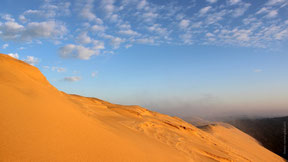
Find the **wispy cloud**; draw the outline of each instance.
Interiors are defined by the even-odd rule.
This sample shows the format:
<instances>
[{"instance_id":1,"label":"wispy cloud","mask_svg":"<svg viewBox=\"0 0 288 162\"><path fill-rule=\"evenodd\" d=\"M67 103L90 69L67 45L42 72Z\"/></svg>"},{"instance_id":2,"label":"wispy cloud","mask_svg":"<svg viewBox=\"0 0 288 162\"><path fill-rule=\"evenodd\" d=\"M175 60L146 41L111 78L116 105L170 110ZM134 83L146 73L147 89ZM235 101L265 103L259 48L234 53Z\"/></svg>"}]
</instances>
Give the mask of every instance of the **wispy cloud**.
<instances>
[{"instance_id":1,"label":"wispy cloud","mask_svg":"<svg viewBox=\"0 0 288 162\"><path fill-rule=\"evenodd\" d=\"M277 16L278 12L277 10L273 10L269 11L266 17L269 18L273 18Z\"/></svg>"},{"instance_id":2,"label":"wispy cloud","mask_svg":"<svg viewBox=\"0 0 288 162\"><path fill-rule=\"evenodd\" d=\"M99 52L86 47L79 45L69 44L60 48L59 51L60 56L64 58L78 58L83 60L87 60L90 59L91 56L99 54Z\"/></svg>"},{"instance_id":3,"label":"wispy cloud","mask_svg":"<svg viewBox=\"0 0 288 162\"><path fill-rule=\"evenodd\" d=\"M5 49L10 45L6 43L7 44L3 44L2 47L2 49Z\"/></svg>"},{"instance_id":4,"label":"wispy cloud","mask_svg":"<svg viewBox=\"0 0 288 162\"><path fill-rule=\"evenodd\" d=\"M111 40L110 44L112 45L114 49L118 49L119 48L121 43L124 42L124 39L122 39L119 37L112 37Z\"/></svg>"},{"instance_id":5,"label":"wispy cloud","mask_svg":"<svg viewBox=\"0 0 288 162\"><path fill-rule=\"evenodd\" d=\"M23 61L27 62L29 64L34 65L38 63L39 61L39 59L33 56L27 56Z\"/></svg>"},{"instance_id":6,"label":"wispy cloud","mask_svg":"<svg viewBox=\"0 0 288 162\"><path fill-rule=\"evenodd\" d=\"M69 82L77 82L81 80L81 77L77 76L72 76L70 77L64 77L64 79L62 80Z\"/></svg>"},{"instance_id":7,"label":"wispy cloud","mask_svg":"<svg viewBox=\"0 0 288 162\"><path fill-rule=\"evenodd\" d=\"M216 3L218 1L216 0L206 0L207 2L212 3Z\"/></svg>"},{"instance_id":8,"label":"wispy cloud","mask_svg":"<svg viewBox=\"0 0 288 162\"><path fill-rule=\"evenodd\" d=\"M242 3L238 8L234 10L233 17L238 17L243 15L248 9L251 5L252 4L246 3Z\"/></svg>"},{"instance_id":9,"label":"wispy cloud","mask_svg":"<svg viewBox=\"0 0 288 162\"><path fill-rule=\"evenodd\" d=\"M189 20L184 19L180 21L179 26L181 29L185 29L189 26L190 22Z\"/></svg>"},{"instance_id":10,"label":"wispy cloud","mask_svg":"<svg viewBox=\"0 0 288 162\"><path fill-rule=\"evenodd\" d=\"M66 68L62 67L57 67L53 66L52 68L51 66L51 70L54 71L61 73L61 72L65 72L66 70Z\"/></svg>"},{"instance_id":11,"label":"wispy cloud","mask_svg":"<svg viewBox=\"0 0 288 162\"><path fill-rule=\"evenodd\" d=\"M205 15L208 11L209 13L209 10L213 7L209 6L206 6L208 7L205 7L201 9L200 9L199 13L201 14L199 15Z\"/></svg>"},{"instance_id":12,"label":"wispy cloud","mask_svg":"<svg viewBox=\"0 0 288 162\"><path fill-rule=\"evenodd\" d=\"M80 33L76 39L77 39L77 43L78 42L81 44L87 44L91 43L92 39L87 35L87 32L84 32Z\"/></svg>"},{"instance_id":13,"label":"wispy cloud","mask_svg":"<svg viewBox=\"0 0 288 162\"><path fill-rule=\"evenodd\" d=\"M119 33L124 35L133 36L137 36L141 35L137 32L130 29L126 29L128 30L120 30Z\"/></svg>"},{"instance_id":14,"label":"wispy cloud","mask_svg":"<svg viewBox=\"0 0 288 162\"><path fill-rule=\"evenodd\" d=\"M0 36L3 40L22 41L32 41L36 39L60 39L67 31L66 27L63 25L54 21L34 22L29 23L25 26L13 21L8 21L2 24L0 22Z\"/></svg>"},{"instance_id":15,"label":"wispy cloud","mask_svg":"<svg viewBox=\"0 0 288 162\"><path fill-rule=\"evenodd\" d=\"M1 16L2 19L8 21L12 21L12 22L16 20L12 17L13 16L9 14L5 14Z\"/></svg>"},{"instance_id":16,"label":"wispy cloud","mask_svg":"<svg viewBox=\"0 0 288 162\"><path fill-rule=\"evenodd\" d=\"M240 3L242 1L240 0L228 0L228 3L231 5L235 5Z\"/></svg>"},{"instance_id":17,"label":"wispy cloud","mask_svg":"<svg viewBox=\"0 0 288 162\"><path fill-rule=\"evenodd\" d=\"M19 54L17 53L9 53L8 55L14 58L19 59Z\"/></svg>"},{"instance_id":18,"label":"wispy cloud","mask_svg":"<svg viewBox=\"0 0 288 162\"><path fill-rule=\"evenodd\" d=\"M104 22L99 18L92 12L94 5L93 6L94 0L87 0L85 1L81 2L83 3L78 4L80 9L80 16L83 18L88 20L89 21L94 21L98 23L98 24L102 24Z\"/></svg>"},{"instance_id":19,"label":"wispy cloud","mask_svg":"<svg viewBox=\"0 0 288 162\"><path fill-rule=\"evenodd\" d=\"M69 2L63 2L53 3L53 1L44 1L44 4L39 7L39 9L29 9L25 11L21 14L19 16L20 21L25 22L31 21L31 19L44 18L54 18L58 16L66 16L70 15L71 10L70 12L71 3Z\"/></svg>"},{"instance_id":20,"label":"wispy cloud","mask_svg":"<svg viewBox=\"0 0 288 162\"><path fill-rule=\"evenodd\" d=\"M271 6L272 5L281 4L288 1L284 0L268 0L268 3L267 1L266 5Z\"/></svg>"}]
</instances>

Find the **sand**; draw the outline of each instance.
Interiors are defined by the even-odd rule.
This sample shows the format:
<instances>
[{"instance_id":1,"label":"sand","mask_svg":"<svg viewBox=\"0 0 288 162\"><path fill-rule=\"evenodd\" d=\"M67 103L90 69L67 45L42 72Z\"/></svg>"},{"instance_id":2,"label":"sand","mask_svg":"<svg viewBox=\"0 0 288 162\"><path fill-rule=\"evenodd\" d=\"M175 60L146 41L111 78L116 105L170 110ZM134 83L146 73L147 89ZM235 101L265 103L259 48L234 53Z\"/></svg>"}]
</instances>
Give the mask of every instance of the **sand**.
<instances>
[{"instance_id":1,"label":"sand","mask_svg":"<svg viewBox=\"0 0 288 162\"><path fill-rule=\"evenodd\" d=\"M256 140L230 125L222 123L211 124L198 128L180 119L148 110L139 106L127 106L114 104L95 98L89 98L76 95L72 95L59 91L49 83L37 68L4 54L0 54L0 161L105 161L166 161L180 162L191 161L248 161L271 162L284 161L282 158L261 146Z\"/></svg>"}]
</instances>

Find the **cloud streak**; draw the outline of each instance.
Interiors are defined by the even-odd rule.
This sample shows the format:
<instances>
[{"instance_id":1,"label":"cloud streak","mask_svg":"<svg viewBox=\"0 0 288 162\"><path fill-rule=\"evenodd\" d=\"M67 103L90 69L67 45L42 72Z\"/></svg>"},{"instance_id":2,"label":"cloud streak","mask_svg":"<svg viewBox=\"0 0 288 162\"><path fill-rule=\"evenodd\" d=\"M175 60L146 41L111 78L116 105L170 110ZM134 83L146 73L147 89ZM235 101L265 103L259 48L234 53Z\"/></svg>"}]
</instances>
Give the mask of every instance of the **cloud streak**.
<instances>
[{"instance_id":1,"label":"cloud streak","mask_svg":"<svg viewBox=\"0 0 288 162\"><path fill-rule=\"evenodd\" d=\"M87 60L90 59L91 56L99 54L97 52L97 51L90 49L80 45L69 44L60 48L59 51L60 56L64 58L78 58L83 60Z\"/></svg>"},{"instance_id":2,"label":"cloud streak","mask_svg":"<svg viewBox=\"0 0 288 162\"><path fill-rule=\"evenodd\" d=\"M39 61L39 59L33 56L28 56L22 61L24 61L29 64L32 65L34 65L38 63Z\"/></svg>"},{"instance_id":3,"label":"cloud streak","mask_svg":"<svg viewBox=\"0 0 288 162\"><path fill-rule=\"evenodd\" d=\"M34 22L29 23L25 26L13 21L8 21L2 24L0 22L0 38L1 38L6 41L17 41L19 42L32 41L36 39L60 39L67 31L66 27L64 25L60 24L55 21Z\"/></svg>"},{"instance_id":4,"label":"cloud streak","mask_svg":"<svg viewBox=\"0 0 288 162\"><path fill-rule=\"evenodd\" d=\"M77 76L72 76L70 77L64 77L64 79L62 80L69 82L77 82L81 80L81 77Z\"/></svg>"},{"instance_id":5,"label":"cloud streak","mask_svg":"<svg viewBox=\"0 0 288 162\"><path fill-rule=\"evenodd\" d=\"M9 53L8 55L14 58L19 59L19 54L17 53Z\"/></svg>"}]
</instances>

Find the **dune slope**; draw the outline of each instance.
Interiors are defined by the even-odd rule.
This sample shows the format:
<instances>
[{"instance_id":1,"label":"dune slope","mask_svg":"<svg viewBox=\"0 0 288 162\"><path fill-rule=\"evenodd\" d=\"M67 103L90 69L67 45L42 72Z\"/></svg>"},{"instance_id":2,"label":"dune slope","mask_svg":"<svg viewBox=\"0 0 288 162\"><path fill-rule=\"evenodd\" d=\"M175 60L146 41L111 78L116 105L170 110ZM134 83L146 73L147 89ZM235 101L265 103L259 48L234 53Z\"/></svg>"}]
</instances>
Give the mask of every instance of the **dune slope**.
<instances>
[{"instance_id":1,"label":"dune slope","mask_svg":"<svg viewBox=\"0 0 288 162\"><path fill-rule=\"evenodd\" d=\"M0 161L166 161L206 161L270 161L284 161L283 159L269 151L260 145L253 138L233 127L222 123L204 126L200 129L178 118L150 111L144 108L137 106L126 106L113 104L94 98L89 98L76 95L70 95L63 92L59 91L50 84L37 68L3 54L0 55Z\"/></svg>"}]
</instances>

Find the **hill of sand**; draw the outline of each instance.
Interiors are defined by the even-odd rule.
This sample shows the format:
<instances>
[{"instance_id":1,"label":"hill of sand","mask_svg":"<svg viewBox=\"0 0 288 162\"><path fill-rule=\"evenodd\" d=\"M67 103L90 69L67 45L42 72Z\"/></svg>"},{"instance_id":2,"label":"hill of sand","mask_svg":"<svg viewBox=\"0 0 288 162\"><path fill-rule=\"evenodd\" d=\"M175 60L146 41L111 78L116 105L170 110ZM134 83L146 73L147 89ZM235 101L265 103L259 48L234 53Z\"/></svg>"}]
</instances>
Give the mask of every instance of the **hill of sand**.
<instances>
[{"instance_id":1,"label":"hill of sand","mask_svg":"<svg viewBox=\"0 0 288 162\"><path fill-rule=\"evenodd\" d=\"M137 106L126 106L113 104L94 98L90 98L67 94L58 90L51 85L36 67L30 65L6 55L0 54L0 161L105 161L150 161L148 162L161 161L166 162L171 161L176 162L195 161L199 162L203 161L207 162L212 161L232 161L275 162L284 160L277 155L269 151L260 145L253 138L233 127L227 124L221 123L207 125L198 128L178 118L150 111L144 108Z\"/></svg>"}]
</instances>

